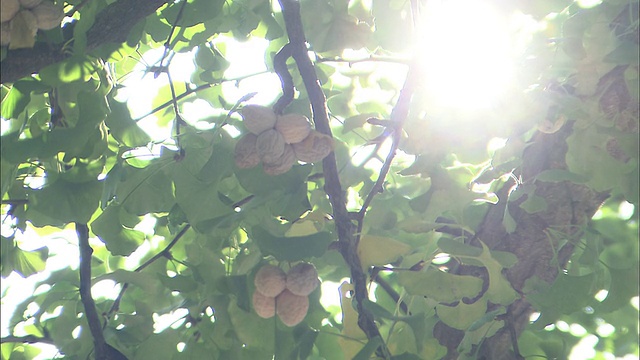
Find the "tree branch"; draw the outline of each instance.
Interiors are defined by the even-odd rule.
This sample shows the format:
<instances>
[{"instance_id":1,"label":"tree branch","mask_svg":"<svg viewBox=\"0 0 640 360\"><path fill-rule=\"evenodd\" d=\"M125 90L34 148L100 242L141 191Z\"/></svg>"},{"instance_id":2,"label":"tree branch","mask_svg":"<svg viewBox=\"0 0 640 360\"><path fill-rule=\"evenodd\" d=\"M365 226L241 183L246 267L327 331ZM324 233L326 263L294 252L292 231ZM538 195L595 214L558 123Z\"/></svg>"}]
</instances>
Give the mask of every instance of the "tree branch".
<instances>
[{"instance_id":1,"label":"tree branch","mask_svg":"<svg viewBox=\"0 0 640 360\"><path fill-rule=\"evenodd\" d=\"M382 338L375 322L373 315L365 306L368 301L367 276L361 267L357 251L357 238L355 234L356 228L346 207L346 196L340 182L335 154L332 152L323 159L323 169L325 181L325 189L332 207L341 253L351 272L351 280L354 286L354 293L358 314L358 325L370 340L377 337ZM300 12L300 5L298 1L292 0L279 0L282 10L291 49L291 55L295 61L307 92L312 108L315 127L317 131L327 135L332 136L326 104L326 98L319 82L313 63L309 57ZM387 346L383 343L378 350L378 355L387 358L391 358Z\"/></svg>"},{"instance_id":2,"label":"tree branch","mask_svg":"<svg viewBox=\"0 0 640 360\"><path fill-rule=\"evenodd\" d=\"M80 257L79 273L80 277L80 296L85 312L90 331L94 340L95 360L107 360L107 346L102 329L101 322L96 309L95 303L91 294L91 262L93 250L89 243L89 227L85 224L76 223L76 230L78 238Z\"/></svg>"},{"instance_id":3,"label":"tree branch","mask_svg":"<svg viewBox=\"0 0 640 360\"><path fill-rule=\"evenodd\" d=\"M54 345L53 339L46 337L39 337L32 335L28 335L26 336L10 336L4 337L0 339L0 343L4 344L5 343L42 343L47 344Z\"/></svg>"},{"instance_id":4,"label":"tree branch","mask_svg":"<svg viewBox=\"0 0 640 360\"><path fill-rule=\"evenodd\" d=\"M131 30L140 20L153 13L168 1L165 0L120 0L111 4L98 14L93 25L87 33L87 52L107 43L121 43L125 42ZM61 61L70 56L62 51L63 45L52 46L42 43L31 49L19 49L8 51L7 56L0 64L0 83L12 83L19 79L34 73L47 66Z\"/></svg>"},{"instance_id":5,"label":"tree branch","mask_svg":"<svg viewBox=\"0 0 640 360\"><path fill-rule=\"evenodd\" d=\"M191 227L191 225L187 223L183 228L172 240L165 248L148 260L146 261L135 269L134 272L139 272L160 258L170 256L170 250ZM127 289L128 289L129 283L125 283L122 288L120 292L116 298L107 315L108 319L116 311L119 309L119 305L122 298Z\"/></svg>"}]
</instances>

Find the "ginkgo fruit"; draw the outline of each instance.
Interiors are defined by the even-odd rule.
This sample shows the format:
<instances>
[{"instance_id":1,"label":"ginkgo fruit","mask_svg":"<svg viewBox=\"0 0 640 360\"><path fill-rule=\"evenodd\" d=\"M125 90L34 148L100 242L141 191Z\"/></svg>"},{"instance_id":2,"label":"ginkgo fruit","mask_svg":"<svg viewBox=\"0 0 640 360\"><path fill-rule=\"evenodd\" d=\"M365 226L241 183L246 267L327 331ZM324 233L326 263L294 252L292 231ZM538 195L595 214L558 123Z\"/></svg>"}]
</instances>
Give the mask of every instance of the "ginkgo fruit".
<instances>
[{"instance_id":1,"label":"ginkgo fruit","mask_svg":"<svg viewBox=\"0 0 640 360\"><path fill-rule=\"evenodd\" d=\"M297 325L305 318L309 307L309 301L307 296L302 296L294 294L288 290L284 290L276 299L276 312L283 323L290 327Z\"/></svg>"},{"instance_id":2,"label":"ginkgo fruit","mask_svg":"<svg viewBox=\"0 0 640 360\"><path fill-rule=\"evenodd\" d=\"M266 297L274 297L281 293L285 289L286 283L286 275L282 269L274 265L266 265L259 269L254 278L254 282L256 290Z\"/></svg>"},{"instance_id":3,"label":"ginkgo fruit","mask_svg":"<svg viewBox=\"0 0 640 360\"><path fill-rule=\"evenodd\" d=\"M249 131L255 135L259 135L267 130L274 128L276 121L276 114L270 108L258 105L249 104L251 105L245 105L240 111L241 116L242 114L244 124Z\"/></svg>"},{"instance_id":4,"label":"ginkgo fruit","mask_svg":"<svg viewBox=\"0 0 640 360\"><path fill-rule=\"evenodd\" d=\"M276 312L276 301L275 297L271 297L263 295L258 290L253 293L252 301L254 309L258 315L263 318L270 318L274 316Z\"/></svg>"},{"instance_id":5,"label":"ginkgo fruit","mask_svg":"<svg viewBox=\"0 0 640 360\"><path fill-rule=\"evenodd\" d=\"M286 276L286 287L291 293L302 296L308 296L312 291L316 289L319 283L317 270L312 263L301 262L292 267L288 272Z\"/></svg>"}]
</instances>

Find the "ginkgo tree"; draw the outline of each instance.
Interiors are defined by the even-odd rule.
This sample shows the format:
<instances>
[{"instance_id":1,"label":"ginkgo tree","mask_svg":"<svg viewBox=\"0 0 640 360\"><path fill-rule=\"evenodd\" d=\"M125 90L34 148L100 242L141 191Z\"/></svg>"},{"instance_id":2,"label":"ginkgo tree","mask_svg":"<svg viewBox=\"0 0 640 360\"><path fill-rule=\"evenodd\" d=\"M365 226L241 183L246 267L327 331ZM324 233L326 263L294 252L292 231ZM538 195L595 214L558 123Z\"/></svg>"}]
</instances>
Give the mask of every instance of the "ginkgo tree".
<instances>
[{"instance_id":1,"label":"ginkgo tree","mask_svg":"<svg viewBox=\"0 0 640 360\"><path fill-rule=\"evenodd\" d=\"M1 64L1 149L2 233L0 262L2 277L37 278L35 290L9 314L0 350L3 359L33 359L47 346L54 347L57 359L492 359L633 358L638 356L638 264L639 2L630 0L568 1L281 0L277 1L237 0L108 0L3 1ZM257 74L228 77L231 44L249 44L256 39L268 40L262 57L241 59L262 65L281 82L278 95L271 103L258 102L260 90L239 95L227 89ZM146 116L134 119L135 99L123 97L141 63L146 77L163 79ZM489 37L506 38L509 62L490 56ZM189 78L178 80L172 63L182 55L195 64ZM194 119L186 114L194 103L211 112ZM440 21L437 9L451 6L453 17ZM3 292L3 304L21 283L13 281ZM501 33L486 32L497 21L506 26ZM147 63L146 54L160 50L157 62ZM69 250L52 245L60 238L72 245ZM54 258L64 258L64 265L54 267ZM41 15L42 3L52 11ZM295 126L279 118L295 118Z\"/></svg>"}]
</instances>

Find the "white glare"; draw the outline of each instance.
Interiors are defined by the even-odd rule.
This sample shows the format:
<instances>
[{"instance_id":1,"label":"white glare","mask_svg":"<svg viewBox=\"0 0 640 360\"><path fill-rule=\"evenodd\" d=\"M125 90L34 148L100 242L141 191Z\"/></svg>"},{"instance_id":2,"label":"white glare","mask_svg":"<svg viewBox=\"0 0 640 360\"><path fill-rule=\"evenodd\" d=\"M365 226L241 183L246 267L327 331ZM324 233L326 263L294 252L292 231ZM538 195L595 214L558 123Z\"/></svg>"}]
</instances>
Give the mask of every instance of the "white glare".
<instances>
[{"instance_id":1,"label":"white glare","mask_svg":"<svg viewBox=\"0 0 640 360\"><path fill-rule=\"evenodd\" d=\"M487 108L498 99L512 76L513 68L510 58L510 45L508 20L505 15L500 15L487 4L481 1L466 0L430 1L426 10L427 14L424 24L423 35L415 46L421 50L420 58L425 60L425 74L424 85L430 99L445 106L464 107L468 109Z\"/></svg>"},{"instance_id":2,"label":"white glare","mask_svg":"<svg viewBox=\"0 0 640 360\"><path fill-rule=\"evenodd\" d=\"M605 300L608 295L608 291L606 290L601 290L597 292L594 297L597 301L601 302Z\"/></svg>"},{"instance_id":3,"label":"white glare","mask_svg":"<svg viewBox=\"0 0 640 360\"><path fill-rule=\"evenodd\" d=\"M159 333L170 327L174 328L178 327L184 323L184 319L188 313L188 310L184 308L179 308L174 311L167 314L159 315L156 313L153 314L154 326L154 333Z\"/></svg>"},{"instance_id":4,"label":"white glare","mask_svg":"<svg viewBox=\"0 0 640 360\"><path fill-rule=\"evenodd\" d=\"M626 220L630 219L633 215L635 210L635 206L632 204L626 201L622 201L619 206L618 212L620 218Z\"/></svg>"},{"instance_id":5,"label":"white glare","mask_svg":"<svg viewBox=\"0 0 640 360\"><path fill-rule=\"evenodd\" d=\"M592 8L601 4L602 4L602 0L577 0L576 3L582 8L587 8L585 9Z\"/></svg>"},{"instance_id":6,"label":"white glare","mask_svg":"<svg viewBox=\"0 0 640 360\"><path fill-rule=\"evenodd\" d=\"M574 346L569 355L568 360L575 360L588 359L592 358L596 355L596 351L593 349L599 340L597 336L593 335L589 335L584 337Z\"/></svg>"},{"instance_id":7,"label":"white glare","mask_svg":"<svg viewBox=\"0 0 640 360\"><path fill-rule=\"evenodd\" d=\"M94 299L98 299L102 298L107 299L114 299L117 295L121 289L121 285L117 284L115 281L107 279L108 280L103 280L98 282L92 286L91 291L92 296Z\"/></svg>"}]
</instances>

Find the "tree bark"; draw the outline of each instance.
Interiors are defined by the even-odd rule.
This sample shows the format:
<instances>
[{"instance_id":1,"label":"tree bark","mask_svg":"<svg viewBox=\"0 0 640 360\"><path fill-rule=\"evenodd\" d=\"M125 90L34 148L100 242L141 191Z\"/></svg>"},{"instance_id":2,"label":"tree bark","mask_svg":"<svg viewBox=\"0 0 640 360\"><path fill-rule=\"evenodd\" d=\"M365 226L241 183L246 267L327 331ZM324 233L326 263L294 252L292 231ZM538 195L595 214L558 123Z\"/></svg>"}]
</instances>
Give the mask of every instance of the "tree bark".
<instances>
[{"instance_id":1,"label":"tree bark","mask_svg":"<svg viewBox=\"0 0 640 360\"><path fill-rule=\"evenodd\" d=\"M509 203L508 211L517 224L514 232L508 234L503 225L504 212L507 211L508 194L515 183L509 180L498 192L499 202L488 211L476 234L469 242L473 245L480 246L480 240L493 250L513 252L518 258L518 262L506 271L507 278L518 292L522 291L525 281L534 276L551 283L557 278L559 266L564 266L573 252L571 241L562 247L558 241L544 232L551 227L571 238L579 236L579 230L593 215L607 197L609 193L598 193L584 185L565 182L548 183L534 180L536 175L548 169L566 169L565 157L567 150L566 138L572 133L571 123L567 125L554 134L538 133L523 154L523 165L521 169L522 180L524 184L536 183L535 195L545 198L547 210L531 214L521 209L519 205L526 200L526 196ZM504 360L522 359L514 350L514 342L527 324L533 309L525 299L517 299L508 309L507 325L496 334L485 341L479 351L478 359ZM462 338L460 331L439 322L434 331L434 335L449 350L446 359L456 359L459 354L456 350ZM486 280L486 273L472 267L460 266L458 273L478 275Z\"/></svg>"},{"instance_id":2,"label":"tree bark","mask_svg":"<svg viewBox=\"0 0 640 360\"><path fill-rule=\"evenodd\" d=\"M168 1L165 0L120 0L111 4L98 14L93 25L87 33L87 52L107 43L121 43L125 42L131 30L140 20L153 13ZM47 66L62 61L71 55L63 50L63 45L50 46L40 42L32 49L18 49L8 51L6 58L0 62L0 83L12 83L26 76L36 73L41 69Z\"/></svg>"}]
</instances>

